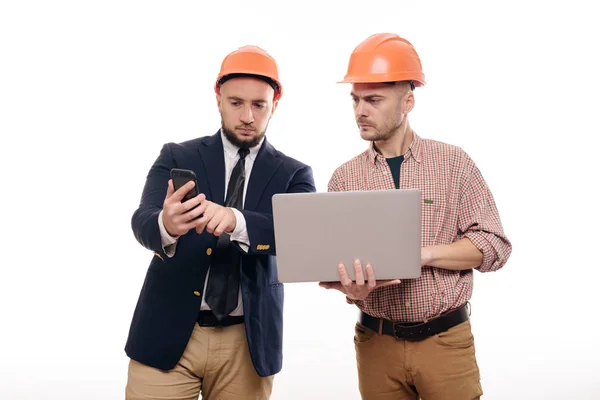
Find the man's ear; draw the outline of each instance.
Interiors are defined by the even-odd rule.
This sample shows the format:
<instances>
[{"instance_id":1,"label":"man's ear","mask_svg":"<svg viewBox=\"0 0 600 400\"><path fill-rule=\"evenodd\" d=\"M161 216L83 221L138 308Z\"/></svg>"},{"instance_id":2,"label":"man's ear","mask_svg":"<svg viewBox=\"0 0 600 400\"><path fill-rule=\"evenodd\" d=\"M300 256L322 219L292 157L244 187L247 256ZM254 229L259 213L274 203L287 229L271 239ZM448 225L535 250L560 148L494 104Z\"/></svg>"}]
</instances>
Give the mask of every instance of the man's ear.
<instances>
[{"instance_id":1,"label":"man's ear","mask_svg":"<svg viewBox=\"0 0 600 400\"><path fill-rule=\"evenodd\" d=\"M405 102L405 112L403 113L407 114L410 113L413 108L414 108L415 100L413 91L409 91L406 95L404 100Z\"/></svg>"},{"instance_id":2,"label":"man's ear","mask_svg":"<svg viewBox=\"0 0 600 400\"><path fill-rule=\"evenodd\" d=\"M222 94L218 93L216 95L216 100L219 111L223 111L221 109L221 95Z\"/></svg>"},{"instance_id":3,"label":"man's ear","mask_svg":"<svg viewBox=\"0 0 600 400\"><path fill-rule=\"evenodd\" d=\"M271 110L271 115L273 115L277 107L279 100L275 100L273 103L272 112Z\"/></svg>"}]
</instances>

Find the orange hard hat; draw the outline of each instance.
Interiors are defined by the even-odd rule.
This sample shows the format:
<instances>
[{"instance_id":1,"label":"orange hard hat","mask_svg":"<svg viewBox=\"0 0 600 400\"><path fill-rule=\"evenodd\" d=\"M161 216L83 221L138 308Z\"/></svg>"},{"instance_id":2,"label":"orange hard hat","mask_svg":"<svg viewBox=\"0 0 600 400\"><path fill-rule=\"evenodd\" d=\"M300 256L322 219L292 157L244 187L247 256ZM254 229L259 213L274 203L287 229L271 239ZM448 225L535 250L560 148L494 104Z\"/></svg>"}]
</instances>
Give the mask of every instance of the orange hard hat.
<instances>
[{"instance_id":1,"label":"orange hard hat","mask_svg":"<svg viewBox=\"0 0 600 400\"><path fill-rule=\"evenodd\" d=\"M369 37L357 46L351 54L346 75L343 80L337 83L366 83L383 82L412 81L415 86L423 86L425 82L420 59L411 43L395 34L389 33L379 33Z\"/></svg>"},{"instance_id":2,"label":"orange hard hat","mask_svg":"<svg viewBox=\"0 0 600 400\"><path fill-rule=\"evenodd\" d=\"M282 86L279 77L279 72L277 63L266 51L256 46L248 45L236 50L227 55L222 62L220 71L217 78L215 86L215 91L218 95L220 91L220 85L229 77L234 77L238 75L254 75L262 78L274 88L275 92L274 100L278 100L282 94Z\"/></svg>"}]
</instances>

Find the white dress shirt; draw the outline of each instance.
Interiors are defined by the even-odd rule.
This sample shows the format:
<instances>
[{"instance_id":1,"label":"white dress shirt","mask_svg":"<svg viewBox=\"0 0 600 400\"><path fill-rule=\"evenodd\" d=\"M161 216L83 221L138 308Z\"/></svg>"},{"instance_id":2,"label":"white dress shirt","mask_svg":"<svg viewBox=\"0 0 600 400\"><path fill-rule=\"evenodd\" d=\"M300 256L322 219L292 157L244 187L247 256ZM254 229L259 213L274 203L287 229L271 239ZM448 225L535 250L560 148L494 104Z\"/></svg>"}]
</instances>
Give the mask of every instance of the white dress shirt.
<instances>
[{"instance_id":1,"label":"white dress shirt","mask_svg":"<svg viewBox=\"0 0 600 400\"><path fill-rule=\"evenodd\" d=\"M221 136L224 149L225 171L225 198L231 173L239 158L238 152L239 148L230 142L221 131ZM239 210L232 208L234 214L236 219L236 226L230 237L230 241L236 241L247 252L250 244L244 216ZM158 222L161 235L163 250L168 257L172 257L175 253L177 243L177 239L169 235L164 226L161 211L158 218ZM262 144L264 139L262 139L259 144L251 148L249 153L245 160L245 169L246 177L244 185L243 198L244 204L251 171L258 152ZM243 309L241 289L240 287L238 298L238 304L236 308L230 315L235 316L243 315ZM205 300L205 295L203 292L201 307L202 310L211 310ZM205 289L210 272L210 266L205 283Z\"/></svg>"}]
</instances>

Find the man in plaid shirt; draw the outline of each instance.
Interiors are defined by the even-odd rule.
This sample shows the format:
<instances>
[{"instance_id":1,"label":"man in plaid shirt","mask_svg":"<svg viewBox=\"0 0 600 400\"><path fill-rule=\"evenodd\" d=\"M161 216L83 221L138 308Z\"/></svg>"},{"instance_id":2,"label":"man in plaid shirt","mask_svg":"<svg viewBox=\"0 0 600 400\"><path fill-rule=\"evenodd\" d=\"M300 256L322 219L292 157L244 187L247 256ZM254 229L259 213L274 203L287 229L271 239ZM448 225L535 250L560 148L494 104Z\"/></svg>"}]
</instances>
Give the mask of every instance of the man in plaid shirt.
<instances>
[{"instance_id":1,"label":"man in plaid shirt","mask_svg":"<svg viewBox=\"0 0 600 400\"><path fill-rule=\"evenodd\" d=\"M422 246L421 255L422 273L419 279L403 281L376 281L372 265L365 265L366 277L359 259L355 261L355 282L349 278L345 264L338 265L340 282L321 282L322 287L338 289L345 294L348 302L362 310L354 331L360 391L364 399L478 399L482 393L467 304L472 294L474 269L484 272L496 271L504 265L511 254L512 246L504 233L494 199L479 170L469 156L459 147L437 141L422 138L410 128L407 116L414 106L414 89L425 84L420 60L411 43L396 34L374 34L361 43L352 53L344 82L351 83L355 116L362 138L370 142L369 149L336 168L328 186L328 191L346 191L419 188L422 196Z\"/></svg>"}]
</instances>

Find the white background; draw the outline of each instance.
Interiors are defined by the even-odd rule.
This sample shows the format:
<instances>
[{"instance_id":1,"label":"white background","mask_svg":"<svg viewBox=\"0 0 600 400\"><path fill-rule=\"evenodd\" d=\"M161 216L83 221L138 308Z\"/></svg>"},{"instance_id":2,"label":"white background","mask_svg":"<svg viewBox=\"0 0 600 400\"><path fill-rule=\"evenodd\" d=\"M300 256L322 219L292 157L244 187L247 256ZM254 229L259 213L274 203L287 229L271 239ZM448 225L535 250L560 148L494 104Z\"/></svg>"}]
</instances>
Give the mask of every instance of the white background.
<instances>
[{"instance_id":1,"label":"white background","mask_svg":"<svg viewBox=\"0 0 600 400\"><path fill-rule=\"evenodd\" d=\"M318 190L323 192L334 167L366 148L354 124L348 86L335 83L343 77L351 50L373 32L395 32L412 41L421 57L428 85L416 91L416 106L409 120L419 135L462 146L478 164L494 194L506 231L514 246L512 257L501 272L475 275L472 320L485 399L600 399L600 355L597 317L598 277L597 119L599 79L597 14L583 2L480 2L354 1L334 2L217 1L102 1L2 1L0 8L0 106L1 162L0 399L123 399L128 360L123 351L131 317L151 254L134 240L129 220L138 203L147 172L165 141L181 141L216 132L220 122L212 88L223 56L244 44L257 44L272 54L280 65L285 94L267 132L269 140L280 150L313 166ZM357 309L345 303L342 294L320 288L315 284L286 285L284 368L275 381L272 399L359 399L352 337Z\"/></svg>"}]
</instances>

